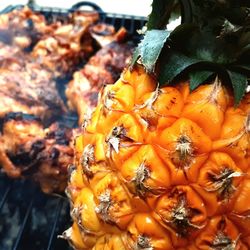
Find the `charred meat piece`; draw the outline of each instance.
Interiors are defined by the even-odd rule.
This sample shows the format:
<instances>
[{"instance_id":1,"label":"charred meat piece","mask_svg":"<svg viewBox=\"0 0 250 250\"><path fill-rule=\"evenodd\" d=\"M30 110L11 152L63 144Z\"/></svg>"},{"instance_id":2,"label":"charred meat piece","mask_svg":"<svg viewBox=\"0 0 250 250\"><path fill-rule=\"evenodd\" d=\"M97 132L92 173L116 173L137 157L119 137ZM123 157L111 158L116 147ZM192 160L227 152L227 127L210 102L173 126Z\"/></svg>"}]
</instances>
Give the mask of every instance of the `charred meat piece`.
<instances>
[{"instance_id":1,"label":"charred meat piece","mask_svg":"<svg viewBox=\"0 0 250 250\"><path fill-rule=\"evenodd\" d=\"M128 64L131 57L133 47L131 44L127 43L112 42L100 50L92 57L90 59L87 63L82 70L82 72L88 79L91 83L92 86L96 86L98 89L104 84L111 84L115 82L126 65Z\"/></svg>"},{"instance_id":2,"label":"charred meat piece","mask_svg":"<svg viewBox=\"0 0 250 250\"><path fill-rule=\"evenodd\" d=\"M35 43L45 34L52 32L52 27L46 24L46 21L43 15L34 12L26 6L21 9L16 9L8 13L0 15L0 40L9 43L7 44L13 43L12 44L20 47L21 48L26 48Z\"/></svg>"},{"instance_id":3,"label":"charred meat piece","mask_svg":"<svg viewBox=\"0 0 250 250\"><path fill-rule=\"evenodd\" d=\"M15 71L20 69L20 65L24 64L24 60L25 56L23 52L21 51L19 47L13 45L9 45L0 41L0 68L3 69L11 69Z\"/></svg>"},{"instance_id":4,"label":"charred meat piece","mask_svg":"<svg viewBox=\"0 0 250 250\"><path fill-rule=\"evenodd\" d=\"M4 64L10 62L7 69L0 68L0 119L10 112L21 112L35 115L44 120L50 119L51 117L66 111L64 104L60 97L56 88L56 84L52 77L53 75L51 71L45 68L38 63L30 61L28 57L22 57L14 59L4 60L1 62Z\"/></svg>"},{"instance_id":5,"label":"charred meat piece","mask_svg":"<svg viewBox=\"0 0 250 250\"><path fill-rule=\"evenodd\" d=\"M18 58L21 53L19 48L17 46L9 45L3 42L0 42L0 61L2 61L6 59L13 58Z\"/></svg>"},{"instance_id":6,"label":"charred meat piece","mask_svg":"<svg viewBox=\"0 0 250 250\"><path fill-rule=\"evenodd\" d=\"M81 124L84 118L87 109L95 106L97 102L99 92L104 84L113 84L118 78L123 69L127 64L131 57L133 46L127 43L120 43L115 41L107 45L98 51L80 71L74 73L72 80L67 87L66 91L66 95L68 99L68 105L71 109L76 110L79 116L79 123Z\"/></svg>"},{"instance_id":7,"label":"charred meat piece","mask_svg":"<svg viewBox=\"0 0 250 250\"><path fill-rule=\"evenodd\" d=\"M4 169L7 174L12 177L21 177L21 169L15 167L8 156L8 153L12 153L13 155L17 155L19 145L24 145L35 139L35 138L40 139L44 137L44 133L43 128L39 119L31 115L24 115L21 113L10 113L5 116L2 127L2 134L0 137L0 164Z\"/></svg>"},{"instance_id":8,"label":"charred meat piece","mask_svg":"<svg viewBox=\"0 0 250 250\"><path fill-rule=\"evenodd\" d=\"M65 74L71 72L76 65L82 60L86 60L93 52L93 46L92 44L93 40L89 32L89 27L98 20L99 17L97 13L93 12L94 13L80 12L82 13L75 12L70 18L68 23L60 25L49 34L49 36L45 36L37 43L32 52L32 56L51 69L52 69L56 76Z\"/></svg>"},{"instance_id":9,"label":"charred meat piece","mask_svg":"<svg viewBox=\"0 0 250 250\"><path fill-rule=\"evenodd\" d=\"M73 162L73 139L78 131L77 129L73 130L58 123L53 123L49 128L43 128L40 120L33 116L20 113L9 113L5 118L3 123L2 134L0 137L0 164L3 168L3 170L8 176L16 178L24 177L31 178L40 183L41 188L45 192L62 192L66 186L67 178L67 166Z\"/></svg>"},{"instance_id":10,"label":"charred meat piece","mask_svg":"<svg viewBox=\"0 0 250 250\"><path fill-rule=\"evenodd\" d=\"M116 33L114 26L112 25L107 24L103 23L97 23L99 24L92 25L90 28L90 33L91 35L96 41L100 47L103 47L115 41L120 42L124 41L124 40L127 36L127 30L123 27L121 27Z\"/></svg>"}]
</instances>

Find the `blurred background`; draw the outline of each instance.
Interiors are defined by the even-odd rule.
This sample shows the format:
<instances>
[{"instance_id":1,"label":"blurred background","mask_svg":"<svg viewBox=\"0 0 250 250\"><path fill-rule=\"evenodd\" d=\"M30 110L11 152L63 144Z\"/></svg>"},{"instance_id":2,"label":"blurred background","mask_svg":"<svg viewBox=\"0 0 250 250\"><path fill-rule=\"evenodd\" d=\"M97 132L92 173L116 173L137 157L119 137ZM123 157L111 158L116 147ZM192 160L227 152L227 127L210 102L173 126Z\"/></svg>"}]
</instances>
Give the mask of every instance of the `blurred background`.
<instances>
[{"instance_id":1,"label":"blurred background","mask_svg":"<svg viewBox=\"0 0 250 250\"><path fill-rule=\"evenodd\" d=\"M140 16L147 16L150 12L150 7L152 0L97 0L91 0L91 2L93 2L97 4L106 12L111 12L115 13L128 14ZM63 0L52 1L50 0L36 0L35 2L37 5L49 7L54 7L69 8L74 4L80 1L80 0L67 1ZM26 0L1 0L0 3L0 8L1 10L8 6L8 5L25 4L29 1Z\"/></svg>"}]
</instances>

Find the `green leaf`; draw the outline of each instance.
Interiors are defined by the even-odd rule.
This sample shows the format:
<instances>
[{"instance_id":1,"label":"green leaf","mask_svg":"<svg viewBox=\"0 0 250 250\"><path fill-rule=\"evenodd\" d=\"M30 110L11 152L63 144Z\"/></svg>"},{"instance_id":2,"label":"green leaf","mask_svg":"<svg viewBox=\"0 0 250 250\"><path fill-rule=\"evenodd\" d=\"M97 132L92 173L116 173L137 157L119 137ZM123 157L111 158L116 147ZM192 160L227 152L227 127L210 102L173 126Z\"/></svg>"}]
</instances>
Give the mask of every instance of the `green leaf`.
<instances>
[{"instance_id":1,"label":"green leaf","mask_svg":"<svg viewBox=\"0 0 250 250\"><path fill-rule=\"evenodd\" d=\"M170 33L169 31L163 30L149 30L151 31L147 31L143 39L135 51L135 52L132 58L131 67L133 67L139 56L140 57L141 57L142 64L143 64L146 70L146 71L150 73L154 71L155 66L156 62L167 39Z\"/></svg>"},{"instance_id":2,"label":"green leaf","mask_svg":"<svg viewBox=\"0 0 250 250\"><path fill-rule=\"evenodd\" d=\"M140 47L140 50L142 62L145 67L147 72L151 72L154 70L155 64L168 37L169 37L170 33L169 31L157 30L151 30L146 33L143 42Z\"/></svg>"},{"instance_id":3,"label":"green leaf","mask_svg":"<svg viewBox=\"0 0 250 250\"><path fill-rule=\"evenodd\" d=\"M159 83L162 85L166 83L170 83L174 78L186 69L192 65L196 64L196 63L200 62L199 60L189 57L186 56L176 51L167 50L169 51L163 51L165 52L161 55L160 62L160 68Z\"/></svg>"},{"instance_id":4,"label":"green leaf","mask_svg":"<svg viewBox=\"0 0 250 250\"><path fill-rule=\"evenodd\" d=\"M190 90L192 91L202 83L207 80L210 76L214 74L214 71L204 70L201 70L197 71L193 71L189 73L190 81Z\"/></svg>"},{"instance_id":5,"label":"green leaf","mask_svg":"<svg viewBox=\"0 0 250 250\"><path fill-rule=\"evenodd\" d=\"M188 39L192 39L194 33L196 33L200 32L199 27L197 24L191 23L183 23L175 28L171 33L169 38L171 42L175 46L179 45L181 49L182 48L184 44L184 46L186 45L182 42L185 40L185 41Z\"/></svg>"},{"instance_id":6,"label":"green leaf","mask_svg":"<svg viewBox=\"0 0 250 250\"><path fill-rule=\"evenodd\" d=\"M242 61L246 60L244 61L249 61L250 51L250 44L246 45L245 47L241 47L240 52L236 55L238 60L238 61Z\"/></svg>"},{"instance_id":7,"label":"green leaf","mask_svg":"<svg viewBox=\"0 0 250 250\"><path fill-rule=\"evenodd\" d=\"M249 77L250 77L250 64L232 64L234 65L230 65L226 68L228 69L239 73L244 74Z\"/></svg>"},{"instance_id":8,"label":"green leaf","mask_svg":"<svg viewBox=\"0 0 250 250\"><path fill-rule=\"evenodd\" d=\"M247 83L247 76L233 71L228 70L227 72L228 72L230 78L234 91L234 101L236 107L240 102L244 96L246 91Z\"/></svg>"},{"instance_id":9,"label":"green leaf","mask_svg":"<svg viewBox=\"0 0 250 250\"><path fill-rule=\"evenodd\" d=\"M249 31L250 27L249 28L250 24L249 23L248 27L245 28L244 33L243 31L240 37L239 42L239 43L242 48L247 47L250 43L250 29Z\"/></svg>"},{"instance_id":10,"label":"green leaf","mask_svg":"<svg viewBox=\"0 0 250 250\"><path fill-rule=\"evenodd\" d=\"M147 28L148 30L157 29L165 29L166 27L166 25L170 17L171 12L174 5L175 0L154 0L152 4L152 11L150 15L149 14L149 19L147 24Z\"/></svg>"},{"instance_id":11,"label":"green leaf","mask_svg":"<svg viewBox=\"0 0 250 250\"><path fill-rule=\"evenodd\" d=\"M248 64L249 65L245 64L241 64L243 65L239 65L239 69L243 69L249 72L250 74L250 65ZM237 65L236 64L236 66L237 66Z\"/></svg>"}]
</instances>

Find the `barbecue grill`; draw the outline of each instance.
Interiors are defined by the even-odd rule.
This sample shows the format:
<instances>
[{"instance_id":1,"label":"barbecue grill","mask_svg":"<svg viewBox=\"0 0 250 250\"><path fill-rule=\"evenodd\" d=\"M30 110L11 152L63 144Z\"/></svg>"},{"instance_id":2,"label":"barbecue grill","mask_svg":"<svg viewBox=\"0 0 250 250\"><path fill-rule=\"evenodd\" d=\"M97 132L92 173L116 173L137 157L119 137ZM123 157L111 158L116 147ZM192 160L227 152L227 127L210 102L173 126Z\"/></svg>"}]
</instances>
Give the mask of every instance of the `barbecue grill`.
<instances>
[{"instance_id":1,"label":"barbecue grill","mask_svg":"<svg viewBox=\"0 0 250 250\"><path fill-rule=\"evenodd\" d=\"M11 180L3 174L0 174L0 249L5 250L13 249L14 250L30 250L37 249L42 250L46 249L63 250L71 249L65 240L59 239L56 237L71 225L69 213L69 204L64 194L60 195L49 195L42 193L36 184L28 180ZM122 25L127 29L132 38L135 42L139 42L139 36L136 31L144 26L146 21L146 17L133 16L116 14L103 12L101 8L92 3L86 2L81 2L68 9L52 8L48 8L31 5L28 6L34 11L44 15L49 23L56 20L65 21L69 13L78 10L83 6L89 6L100 13L100 21L112 25L118 30ZM70 127L75 127L77 124L77 116L74 114L66 117L60 117L60 121L67 124ZM69 81L69 78L58 79L58 87L60 86L59 92L65 100L64 89L65 83ZM1 13L6 13L24 6L19 5L6 7Z\"/></svg>"}]
</instances>

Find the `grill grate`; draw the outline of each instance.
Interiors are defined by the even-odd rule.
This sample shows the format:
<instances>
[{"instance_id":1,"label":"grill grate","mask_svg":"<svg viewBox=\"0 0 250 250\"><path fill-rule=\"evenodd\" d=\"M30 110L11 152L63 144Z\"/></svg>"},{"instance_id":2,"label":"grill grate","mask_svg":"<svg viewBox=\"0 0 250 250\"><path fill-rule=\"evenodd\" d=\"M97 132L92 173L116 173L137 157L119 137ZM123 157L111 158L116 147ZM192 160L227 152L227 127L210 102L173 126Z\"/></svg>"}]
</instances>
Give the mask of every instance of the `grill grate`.
<instances>
[{"instance_id":1,"label":"grill grate","mask_svg":"<svg viewBox=\"0 0 250 250\"><path fill-rule=\"evenodd\" d=\"M42 193L36 185L30 181L26 180L10 180L2 174L0 177L0 201L0 249L9 250L27 250L31 249L48 250L66 250L70 249L67 243L61 239L55 240L58 234L60 234L70 225L69 206L66 198L56 195L49 195Z\"/></svg>"},{"instance_id":2,"label":"grill grate","mask_svg":"<svg viewBox=\"0 0 250 250\"><path fill-rule=\"evenodd\" d=\"M57 236L70 226L71 222L69 210L69 205L66 197L55 195L47 195L41 192L38 186L34 183L28 180L11 180L4 175L0 173L0 249L7 250L31 250L35 249L42 250L71 250L66 241L62 239L57 239ZM100 14L101 22L114 25L117 30L122 26L126 28L135 42L139 41L139 35L137 35L136 30L142 28L146 21L146 17L141 17L106 13L97 8ZM82 5L79 4L69 10L54 8L31 7L32 9L39 12L45 16L48 21L60 20L64 21L70 11L72 11ZM73 116L61 117L60 120L65 123L66 122L69 126L74 127L77 123L77 116ZM69 79L60 79L58 86L63 86L59 91L64 98L64 85L62 82L68 83ZM24 7L17 4L17 6L9 6L0 13L5 13L17 8Z\"/></svg>"},{"instance_id":3,"label":"grill grate","mask_svg":"<svg viewBox=\"0 0 250 250\"><path fill-rule=\"evenodd\" d=\"M13 250L16 250L18 247L20 241L22 237L22 235L24 231L25 226L27 222L32 208L34 200L34 195L29 203L28 208L25 214L25 216L23 220L19 231L17 235L17 238L15 244L13 248Z\"/></svg>"}]
</instances>

